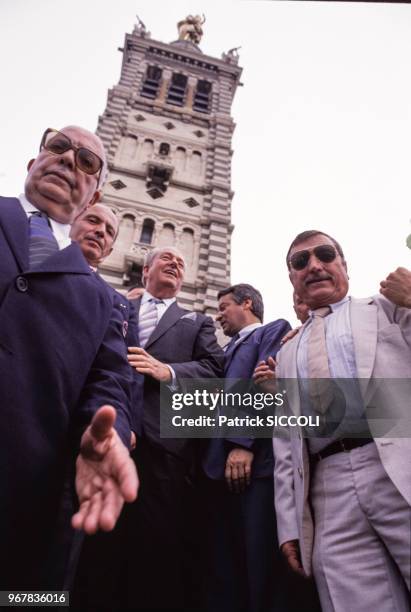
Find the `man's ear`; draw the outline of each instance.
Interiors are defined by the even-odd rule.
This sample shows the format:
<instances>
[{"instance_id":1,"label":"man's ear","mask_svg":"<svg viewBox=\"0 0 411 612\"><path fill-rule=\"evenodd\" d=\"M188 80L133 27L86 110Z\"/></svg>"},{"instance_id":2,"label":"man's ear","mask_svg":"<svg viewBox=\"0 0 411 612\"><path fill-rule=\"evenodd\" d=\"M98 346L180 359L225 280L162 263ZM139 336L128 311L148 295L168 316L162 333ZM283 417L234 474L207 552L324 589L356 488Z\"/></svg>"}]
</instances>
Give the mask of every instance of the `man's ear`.
<instances>
[{"instance_id":1,"label":"man's ear","mask_svg":"<svg viewBox=\"0 0 411 612\"><path fill-rule=\"evenodd\" d=\"M244 308L244 310L252 310L252 299L250 298L245 298L242 303L242 305Z\"/></svg>"},{"instance_id":2,"label":"man's ear","mask_svg":"<svg viewBox=\"0 0 411 612\"><path fill-rule=\"evenodd\" d=\"M27 170L29 173L29 169L30 170L32 166L35 161L35 159L31 159L28 163L27 166Z\"/></svg>"},{"instance_id":3,"label":"man's ear","mask_svg":"<svg viewBox=\"0 0 411 612\"><path fill-rule=\"evenodd\" d=\"M101 198L102 196L102 192L101 190L97 190L93 195L89 203L86 208L88 208L92 206L98 202Z\"/></svg>"}]
</instances>

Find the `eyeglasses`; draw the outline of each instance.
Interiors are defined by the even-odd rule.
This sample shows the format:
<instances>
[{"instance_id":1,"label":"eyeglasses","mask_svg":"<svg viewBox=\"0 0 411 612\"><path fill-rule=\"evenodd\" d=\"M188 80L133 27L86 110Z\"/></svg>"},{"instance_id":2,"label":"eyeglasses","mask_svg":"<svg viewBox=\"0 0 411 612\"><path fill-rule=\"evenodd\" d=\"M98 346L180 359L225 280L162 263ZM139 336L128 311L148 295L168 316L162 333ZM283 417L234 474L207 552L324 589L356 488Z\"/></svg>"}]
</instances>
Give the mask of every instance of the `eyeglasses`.
<instances>
[{"instance_id":1,"label":"eyeglasses","mask_svg":"<svg viewBox=\"0 0 411 612\"><path fill-rule=\"evenodd\" d=\"M103 165L102 159L89 149L82 147L75 147L69 138L64 134L54 129L48 128L43 135L40 147L40 152L43 148L54 155L61 155L71 149L75 152L75 162L77 167L86 174L93 175L98 173L97 182L99 182Z\"/></svg>"},{"instance_id":2,"label":"eyeglasses","mask_svg":"<svg viewBox=\"0 0 411 612\"><path fill-rule=\"evenodd\" d=\"M294 253L289 259L289 263L294 270L299 271L303 270L307 266L309 261L312 254L314 254L317 259L323 263L329 263L335 260L337 253L335 247L331 245L326 244L324 245L320 245L310 250L302 250Z\"/></svg>"}]
</instances>

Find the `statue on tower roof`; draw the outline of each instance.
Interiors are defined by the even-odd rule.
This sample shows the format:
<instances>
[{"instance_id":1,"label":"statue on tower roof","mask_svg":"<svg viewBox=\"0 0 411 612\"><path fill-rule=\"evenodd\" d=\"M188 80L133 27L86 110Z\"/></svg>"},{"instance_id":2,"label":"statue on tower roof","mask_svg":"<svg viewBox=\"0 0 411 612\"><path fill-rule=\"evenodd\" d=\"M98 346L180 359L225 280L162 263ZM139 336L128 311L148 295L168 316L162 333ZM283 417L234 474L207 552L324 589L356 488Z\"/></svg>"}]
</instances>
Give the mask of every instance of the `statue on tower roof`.
<instances>
[{"instance_id":1,"label":"statue on tower roof","mask_svg":"<svg viewBox=\"0 0 411 612\"><path fill-rule=\"evenodd\" d=\"M179 35L179 40L189 41L195 44L199 44L201 40L203 34L203 30L201 26L205 23L206 19L203 13L203 16L197 15L189 15L184 19L178 22L177 26Z\"/></svg>"},{"instance_id":2,"label":"statue on tower roof","mask_svg":"<svg viewBox=\"0 0 411 612\"><path fill-rule=\"evenodd\" d=\"M137 22L134 29L135 33L139 34L142 38L150 38L151 33L147 31L146 25L144 23L139 17L140 16L136 15L137 19Z\"/></svg>"}]
</instances>

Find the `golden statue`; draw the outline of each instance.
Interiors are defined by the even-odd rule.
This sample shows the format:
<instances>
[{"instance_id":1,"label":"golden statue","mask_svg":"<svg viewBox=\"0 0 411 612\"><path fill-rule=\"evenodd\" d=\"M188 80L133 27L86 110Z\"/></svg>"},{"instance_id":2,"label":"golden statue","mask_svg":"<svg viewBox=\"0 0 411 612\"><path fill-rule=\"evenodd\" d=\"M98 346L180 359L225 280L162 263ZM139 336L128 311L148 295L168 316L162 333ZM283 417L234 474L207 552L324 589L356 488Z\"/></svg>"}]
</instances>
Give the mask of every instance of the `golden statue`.
<instances>
[{"instance_id":1,"label":"golden statue","mask_svg":"<svg viewBox=\"0 0 411 612\"><path fill-rule=\"evenodd\" d=\"M203 33L202 26L205 22L205 17L203 13L203 16L197 15L195 16L189 15L183 20L179 21L177 25L178 29L179 36L179 40L184 40L189 41L195 44L199 44L201 40Z\"/></svg>"}]
</instances>

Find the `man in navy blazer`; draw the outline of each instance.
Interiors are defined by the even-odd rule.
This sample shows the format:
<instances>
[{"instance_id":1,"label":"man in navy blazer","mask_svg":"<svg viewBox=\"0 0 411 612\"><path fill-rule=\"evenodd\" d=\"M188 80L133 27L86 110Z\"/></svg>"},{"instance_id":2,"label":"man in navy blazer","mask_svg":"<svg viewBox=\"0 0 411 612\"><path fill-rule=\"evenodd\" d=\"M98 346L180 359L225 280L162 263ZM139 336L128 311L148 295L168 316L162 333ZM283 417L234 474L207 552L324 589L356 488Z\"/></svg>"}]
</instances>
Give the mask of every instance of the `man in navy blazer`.
<instances>
[{"instance_id":1,"label":"man in navy blazer","mask_svg":"<svg viewBox=\"0 0 411 612\"><path fill-rule=\"evenodd\" d=\"M204 470L208 478L209 503L211 510L211 542L212 546L211 565L212 577L209 588L209 610L266 612L276 606L275 610L281 610L281 598L274 599L274 591L280 588L279 581L275 580L273 563L276 544L276 528L273 501L273 456L271 439L234 438L230 439L211 438L203 463ZM263 302L260 292L248 284L237 284L219 292L219 312L217 316L226 335L232 338L226 348L224 372L226 383L225 391L234 391L235 382L226 379L242 379L241 388L243 392L248 379L251 388L254 369L257 364L274 356L280 347L280 341L291 328L287 321L279 320L263 325Z\"/></svg>"},{"instance_id":2,"label":"man in navy blazer","mask_svg":"<svg viewBox=\"0 0 411 612\"><path fill-rule=\"evenodd\" d=\"M73 526L93 534L97 529L112 530L124 502L135 499L137 487L136 473L127 449L130 439L130 421L129 412L130 378L122 332L122 322L104 282L90 270L78 245L69 240L69 224L81 210L97 201L106 166L103 144L95 135L81 128L71 126L60 131L46 130L37 159L29 161L25 192L18 198L0 198L0 385L2 401L2 427L0 431L0 585L2 589L61 589L65 563L70 541L66 489L80 435L83 431L76 470L76 486L81 506L72 520ZM53 254L29 266L31 216L39 216L39 212L47 214L47 240L56 242Z\"/></svg>"}]
</instances>

